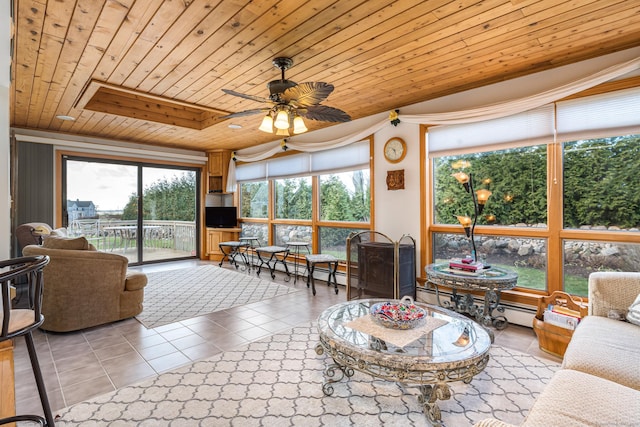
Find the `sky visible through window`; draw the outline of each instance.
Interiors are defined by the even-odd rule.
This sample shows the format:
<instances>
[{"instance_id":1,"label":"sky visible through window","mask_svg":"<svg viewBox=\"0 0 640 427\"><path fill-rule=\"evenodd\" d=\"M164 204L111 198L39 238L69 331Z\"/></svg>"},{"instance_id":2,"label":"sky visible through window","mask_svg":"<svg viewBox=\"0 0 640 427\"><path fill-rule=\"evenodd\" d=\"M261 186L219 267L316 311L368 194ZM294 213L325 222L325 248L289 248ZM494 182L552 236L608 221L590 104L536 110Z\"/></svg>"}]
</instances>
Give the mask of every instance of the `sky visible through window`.
<instances>
[{"instance_id":1,"label":"sky visible through window","mask_svg":"<svg viewBox=\"0 0 640 427\"><path fill-rule=\"evenodd\" d=\"M67 165L67 198L71 200L92 201L99 211L121 211L127 203L131 194L136 193L137 166L129 165L68 160ZM180 177L189 173L188 171L150 167L143 167L143 177L145 188L151 184L164 179L170 182L176 177Z\"/></svg>"}]
</instances>

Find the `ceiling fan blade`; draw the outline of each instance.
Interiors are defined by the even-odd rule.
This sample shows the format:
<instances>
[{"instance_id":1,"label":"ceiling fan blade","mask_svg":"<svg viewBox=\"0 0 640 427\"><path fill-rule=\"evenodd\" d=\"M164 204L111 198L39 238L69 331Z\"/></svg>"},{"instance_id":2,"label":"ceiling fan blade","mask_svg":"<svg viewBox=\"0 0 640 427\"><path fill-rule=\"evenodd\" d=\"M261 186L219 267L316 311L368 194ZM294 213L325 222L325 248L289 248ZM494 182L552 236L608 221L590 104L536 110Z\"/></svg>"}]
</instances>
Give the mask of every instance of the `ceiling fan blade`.
<instances>
[{"instance_id":1,"label":"ceiling fan blade","mask_svg":"<svg viewBox=\"0 0 640 427\"><path fill-rule=\"evenodd\" d=\"M316 105L325 100L334 89L334 85L323 82L305 82L285 90L282 95L282 99L286 102L296 106L304 107Z\"/></svg>"},{"instance_id":2,"label":"ceiling fan blade","mask_svg":"<svg viewBox=\"0 0 640 427\"><path fill-rule=\"evenodd\" d=\"M350 116L343 111L336 108L331 107L322 105L317 105L313 106L309 106L304 109L299 110L299 114L307 119L330 122L347 122L351 120Z\"/></svg>"},{"instance_id":3,"label":"ceiling fan blade","mask_svg":"<svg viewBox=\"0 0 640 427\"><path fill-rule=\"evenodd\" d=\"M238 117L242 117L261 113L264 113L270 110L270 108L262 108L258 109L255 109L242 111L219 117L221 119L226 119Z\"/></svg>"},{"instance_id":4,"label":"ceiling fan blade","mask_svg":"<svg viewBox=\"0 0 640 427\"><path fill-rule=\"evenodd\" d=\"M262 97L252 95L244 94L231 90L226 89L222 89L223 92L227 94L247 99L252 100L259 102L272 103L270 99Z\"/></svg>"}]
</instances>

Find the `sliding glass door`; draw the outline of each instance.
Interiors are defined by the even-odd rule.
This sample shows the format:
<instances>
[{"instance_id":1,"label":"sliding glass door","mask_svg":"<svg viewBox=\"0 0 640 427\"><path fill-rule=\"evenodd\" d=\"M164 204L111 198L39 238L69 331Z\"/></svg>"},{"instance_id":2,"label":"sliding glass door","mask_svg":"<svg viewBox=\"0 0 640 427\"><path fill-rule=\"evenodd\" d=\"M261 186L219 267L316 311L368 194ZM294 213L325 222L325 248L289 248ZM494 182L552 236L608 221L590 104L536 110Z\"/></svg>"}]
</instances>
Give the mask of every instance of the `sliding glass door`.
<instances>
[{"instance_id":1,"label":"sliding glass door","mask_svg":"<svg viewBox=\"0 0 640 427\"><path fill-rule=\"evenodd\" d=\"M62 194L63 222L71 236L83 235L99 250L121 254L127 257L130 263L137 264L153 261L193 257L197 256L198 217L197 212L199 188L198 168L182 168L140 163L65 156L62 164L63 190Z\"/></svg>"}]
</instances>

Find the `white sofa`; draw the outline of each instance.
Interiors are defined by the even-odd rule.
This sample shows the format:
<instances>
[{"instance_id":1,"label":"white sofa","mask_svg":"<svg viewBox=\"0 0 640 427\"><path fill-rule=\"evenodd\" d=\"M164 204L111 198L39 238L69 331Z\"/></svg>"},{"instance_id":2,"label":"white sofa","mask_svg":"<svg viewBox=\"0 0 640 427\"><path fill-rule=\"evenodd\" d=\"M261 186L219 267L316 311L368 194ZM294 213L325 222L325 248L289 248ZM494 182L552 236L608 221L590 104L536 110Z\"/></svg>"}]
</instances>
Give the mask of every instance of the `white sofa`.
<instances>
[{"instance_id":1,"label":"white sofa","mask_svg":"<svg viewBox=\"0 0 640 427\"><path fill-rule=\"evenodd\" d=\"M552 378L534 404L521 426L532 427L562 426L566 427L583 426L602 427L606 426L625 427L640 426L640 326L623 321L609 318L610 314L625 313L640 294L640 273L599 272L589 275L589 315L583 319L574 333L563 359L562 367ZM514 427L497 419L487 419L477 423L473 427Z\"/></svg>"}]
</instances>

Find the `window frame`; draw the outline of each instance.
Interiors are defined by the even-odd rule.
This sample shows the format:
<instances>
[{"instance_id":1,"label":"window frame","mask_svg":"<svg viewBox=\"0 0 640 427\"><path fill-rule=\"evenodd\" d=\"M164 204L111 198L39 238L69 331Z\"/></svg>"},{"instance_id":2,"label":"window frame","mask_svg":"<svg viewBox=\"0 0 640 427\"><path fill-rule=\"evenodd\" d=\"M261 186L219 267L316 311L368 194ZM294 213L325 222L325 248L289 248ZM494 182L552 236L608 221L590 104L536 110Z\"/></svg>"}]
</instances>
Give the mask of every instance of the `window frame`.
<instances>
[{"instance_id":1,"label":"window frame","mask_svg":"<svg viewBox=\"0 0 640 427\"><path fill-rule=\"evenodd\" d=\"M274 230L274 225L293 225L310 226L312 231L312 239L310 247L311 253L320 253L319 235L319 229L323 227L353 229L354 231L373 230L375 197L373 156L370 154L368 166L361 165L350 168L342 168L338 170L323 170L316 172L285 177L275 176L238 182L237 187L238 194L240 194L240 186L245 182L266 181L268 188L268 211L267 218L257 218L239 217L239 227L242 227L242 222L266 224L268 235L268 242L261 242L268 245L273 245L275 241ZM368 169L369 173L369 190L371 195L369 203L369 222L343 221L326 221L320 219L320 175L327 175L334 173L359 170ZM308 177L311 176L312 208L311 219L307 220L276 218L275 197L275 181L279 179L302 177ZM373 154L373 135L368 138L369 152ZM290 155L294 153L286 153Z\"/></svg>"},{"instance_id":2,"label":"window frame","mask_svg":"<svg viewBox=\"0 0 640 427\"><path fill-rule=\"evenodd\" d=\"M563 142L556 140L547 142L547 228L530 227L520 228L495 225L489 226L478 226L475 230L476 236L487 235L545 239L547 243L547 282L546 291L537 291L533 289L518 288L503 292L503 302L536 306L540 296L563 290L564 270L564 243L568 240L580 240L594 242L640 243L640 233L623 231L565 229L563 221ZM424 248L421 255L422 272L427 264L431 263L434 255L434 233L465 233L459 225L436 224L433 212L435 197L433 183L434 160L427 156L428 125L421 125L420 130L421 146L421 180L424 184L424 188L421 192L424 222L424 227L421 236L421 247ZM571 97L583 97L616 91L627 87L638 87L638 80L632 78L623 83L618 82L614 85L606 83ZM514 143L487 145L478 149L482 151L493 151L522 145ZM592 138L618 136L616 135L602 135L602 132L593 132ZM446 156L460 153L439 153ZM426 282L426 277L422 275L421 282Z\"/></svg>"}]
</instances>

